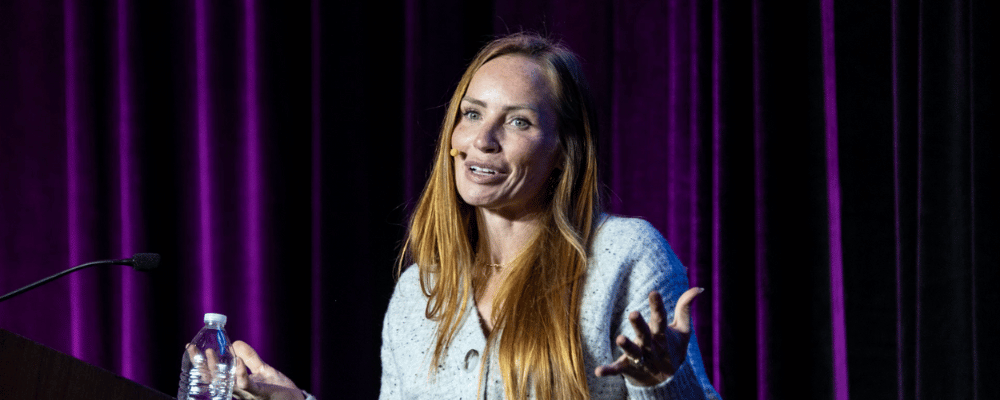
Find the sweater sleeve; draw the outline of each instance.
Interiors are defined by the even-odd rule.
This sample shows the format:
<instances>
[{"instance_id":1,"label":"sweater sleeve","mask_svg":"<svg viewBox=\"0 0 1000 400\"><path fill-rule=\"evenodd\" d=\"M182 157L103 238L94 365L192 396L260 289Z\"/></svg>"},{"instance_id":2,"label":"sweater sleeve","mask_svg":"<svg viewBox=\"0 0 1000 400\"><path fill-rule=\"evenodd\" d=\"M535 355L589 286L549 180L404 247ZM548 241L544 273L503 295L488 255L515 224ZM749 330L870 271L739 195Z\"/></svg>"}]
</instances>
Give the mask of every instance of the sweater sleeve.
<instances>
[{"instance_id":1,"label":"sweater sleeve","mask_svg":"<svg viewBox=\"0 0 1000 400\"><path fill-rule=\"evenodd\" d=\"M383 326L381 353L381 363L382 367L381 386L379 400L391 400L400 399L401 394L399 388L400 383L396 364L394 359L391 341L390 315L387 313Z\"/></svg>"},{"instance_id":2,"label":"sweater sleeve","mask_svg":"<svg viewBox=\"0 0 1000 400\"><path fill-rule=\"evenodd\" d=\"M675 307L679 298L689 287L686 270L661 234L646 221L632 218L629 222L632 233L621 237L632 236L627 245L633 254L631 270L625 283L626 293L620 293L625 304L624 315L634 310L640 311L646 321L650 321L649 293L655 289L663 296L668 321L673 320ZM720 399L707 377L704 370L696 336L693 330L686 348L681 348L675 336L669 334L669 351L673 360L684 356L684 361L671 378L658 385L647 387L634 386L625 381L630 399ZM623 315L619 331L630 338L636 337L630 324Z\"/></svg>"},{"instance_id":3,"label":"sweater sleeve","mask_svg":"<svg viewBox=\"0 0 1000 400\"><path fill-rule=\"evenodd\" d=\"M399 372L399 366L395 359L394 351L396 344L393 336L397 328L393 324L400 312L401 292L401 282L412 276L409 275L415 273L416 267L412 266L401 278L397 285L384 318L382 331L381 358L382 373L379 400L396 400L402 398L401 378Z\"/></svg>"}]
</instances>

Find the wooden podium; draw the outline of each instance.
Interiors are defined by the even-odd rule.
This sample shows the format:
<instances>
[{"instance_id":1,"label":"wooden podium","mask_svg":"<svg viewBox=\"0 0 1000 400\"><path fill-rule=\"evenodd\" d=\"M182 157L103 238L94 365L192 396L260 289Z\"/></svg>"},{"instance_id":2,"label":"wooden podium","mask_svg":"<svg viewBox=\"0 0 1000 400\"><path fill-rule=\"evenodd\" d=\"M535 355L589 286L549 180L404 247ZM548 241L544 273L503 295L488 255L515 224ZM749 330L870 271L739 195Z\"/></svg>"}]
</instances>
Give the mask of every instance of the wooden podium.
<instances>
[{"instance_id":1,"label":"wooden podium","mask_svg":"<svg viewBox=\"0 0 1000 400\"><path fill-rule=\"evenodd\" d=\"M0 399L5 400L38 399L69 400L126 399L149 400L168 400L172 397L118 375L0 328Z\"/></svg>"}]
</instances>

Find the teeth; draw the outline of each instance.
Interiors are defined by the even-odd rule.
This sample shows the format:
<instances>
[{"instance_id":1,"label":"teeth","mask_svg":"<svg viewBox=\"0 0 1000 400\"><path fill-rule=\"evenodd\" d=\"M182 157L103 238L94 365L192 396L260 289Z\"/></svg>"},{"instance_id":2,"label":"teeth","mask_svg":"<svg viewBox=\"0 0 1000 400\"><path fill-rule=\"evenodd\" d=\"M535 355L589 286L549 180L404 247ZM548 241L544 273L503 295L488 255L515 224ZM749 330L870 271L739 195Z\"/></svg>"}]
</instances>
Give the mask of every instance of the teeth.
<instances>
[{"instance_id":1,"label":"teeth","mask_svg":"<svg viewBox=\"0 0 1000 400\"><path fill-rule=\"evenodd\" d=\"M496 174L496 171L489 169L473 166L469 167L473 172L477 173L486 174Z\"/></svg>"}]
</instances>

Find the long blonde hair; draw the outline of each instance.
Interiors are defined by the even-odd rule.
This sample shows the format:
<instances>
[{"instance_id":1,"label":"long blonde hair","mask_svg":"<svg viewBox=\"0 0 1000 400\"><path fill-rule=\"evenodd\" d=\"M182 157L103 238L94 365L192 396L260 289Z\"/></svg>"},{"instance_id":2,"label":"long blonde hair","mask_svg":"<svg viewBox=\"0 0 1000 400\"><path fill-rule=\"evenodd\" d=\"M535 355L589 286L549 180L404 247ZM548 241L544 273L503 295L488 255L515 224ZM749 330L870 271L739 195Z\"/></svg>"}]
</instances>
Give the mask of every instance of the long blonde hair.
<instances>
[{"instance_id":1,"label":"long blonde hair","mask_svg":"<svg viewBox=\"0 0 1000 400\"><path fill-rule=\"evenodd\" d=\"M431 364L432 371L446 352L465 315L470 297L483 288L480 269L486 246L480 243L475 210L461 200L456 189L453 160L449 153L452 133L458 120L460 103L474 75L487 62L502 55L519 54L535 60L547 73L554 98L550 100L556 110L562 163L553 172L545 201L547 213L534 241L507 267L512 271L498 291L494 303L494 325L483 360L488 360L490 349L496 346L506 398L524 399L533 391L540 400L589 399L579 323L581 295L591 239L600 213L595 120L593 103L578 60L572 52L538 35L519 33L494 40L482 49L468 67L450 101L442 126L432 172L411 218L407 238L400 257L400 269L410 261L419 265L421 287L428 300L425 312L427 318L437 321L436 343Z\"/></svg>"}]
</instances>

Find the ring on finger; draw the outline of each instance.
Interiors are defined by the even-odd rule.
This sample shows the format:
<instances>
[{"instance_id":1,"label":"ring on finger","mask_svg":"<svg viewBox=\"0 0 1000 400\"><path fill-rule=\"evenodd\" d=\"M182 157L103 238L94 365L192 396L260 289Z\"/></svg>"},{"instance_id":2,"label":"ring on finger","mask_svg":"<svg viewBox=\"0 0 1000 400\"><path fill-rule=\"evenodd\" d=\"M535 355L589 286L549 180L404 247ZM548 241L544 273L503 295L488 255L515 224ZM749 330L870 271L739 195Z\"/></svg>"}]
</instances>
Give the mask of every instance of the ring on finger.
<instances>
[{"instance_id":1,"label":"ring on finger","mask_svg":"<svg viewBox=\"0 0 1000 400\"><path fill-rule=\"evenodd\" d=\"M644 364L644 355L639 355L641 356L637 358L630 355L626 355L626 356L629 361L633 366L639 368L644 369L646 368Z\"/></svg>"}]
</instances>

